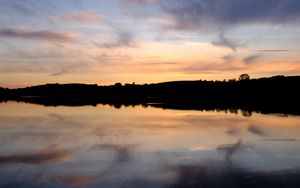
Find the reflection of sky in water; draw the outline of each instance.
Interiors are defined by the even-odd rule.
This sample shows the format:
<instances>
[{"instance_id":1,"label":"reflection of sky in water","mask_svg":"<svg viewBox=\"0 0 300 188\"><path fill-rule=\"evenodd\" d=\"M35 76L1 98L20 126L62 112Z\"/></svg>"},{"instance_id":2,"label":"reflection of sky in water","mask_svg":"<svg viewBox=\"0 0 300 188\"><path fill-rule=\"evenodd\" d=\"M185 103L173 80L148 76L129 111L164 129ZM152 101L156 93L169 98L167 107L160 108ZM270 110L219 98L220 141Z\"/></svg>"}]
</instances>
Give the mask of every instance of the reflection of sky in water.
<instances>
[{"instance_id":1,"label":"reflection of sky in water","mask_svg":"<svg viewBox=\"0 0 300 188\"><path fill-rule=\"evenodd\" d=\"M10 102L0 104L0 187L30 187L34 185L38 187L95 187L100 186L109 187L143 187L147 185L153 187L164 187L172 184L177 176L188 178L201 171L208 166L210 170L205 170L213 174L225 169L226 173L234 166L238 168L246 169L250 172L283 172L299 170L300 164L300 117L292 116L288 117L254 114L250 117L245 117L241 115L212 112L168 110L141 107L116 109L107 106L89 107L48 107Z\"/></svg>"}]
</instances>

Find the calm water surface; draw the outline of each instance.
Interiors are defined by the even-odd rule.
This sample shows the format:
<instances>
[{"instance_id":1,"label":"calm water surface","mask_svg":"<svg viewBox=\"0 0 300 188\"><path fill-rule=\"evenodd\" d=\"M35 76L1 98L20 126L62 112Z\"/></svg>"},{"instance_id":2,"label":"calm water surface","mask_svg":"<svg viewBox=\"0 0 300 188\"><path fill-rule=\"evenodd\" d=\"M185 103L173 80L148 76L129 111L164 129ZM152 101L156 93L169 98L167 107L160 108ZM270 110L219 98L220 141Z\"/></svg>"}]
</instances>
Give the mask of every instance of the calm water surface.
<instances>
[{"instance_id":1,"label":"calm water surface","mask_svg":"<svg viewBox=\"0 0 300 188\"><path fill-rule=\"evenodd\" d=\"M221 187L241 187L249 184L255 186L261 184L266 185L279 183L284 187L295 187L298 183L300 164L300 117L296 116L251 114L250 118L239 114L211 111L195 111L165 110L157 108L129 107L118 109L109 106L63 107L50 107L12 102L0 103L0 187L131 187Z\"/></svg>"}]
</instances>

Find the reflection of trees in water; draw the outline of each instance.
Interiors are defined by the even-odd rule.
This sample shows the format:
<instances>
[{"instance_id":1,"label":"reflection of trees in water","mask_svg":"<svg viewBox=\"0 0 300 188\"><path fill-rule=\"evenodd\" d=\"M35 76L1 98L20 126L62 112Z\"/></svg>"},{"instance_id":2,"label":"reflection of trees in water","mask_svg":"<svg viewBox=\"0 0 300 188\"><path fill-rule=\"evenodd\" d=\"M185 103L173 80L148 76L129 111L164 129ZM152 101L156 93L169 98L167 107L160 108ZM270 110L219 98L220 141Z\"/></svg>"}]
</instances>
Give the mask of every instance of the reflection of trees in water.
<instances>
[{"instance_id":1,"label":"reflection of trees in water","mask_svg":"<svg viewBox=\"0 0 300 188\"><path fill-rule=\"evenodd\" d=\"M251 117L252 115L252 111L246 110L241 110L241 114L246 117Z\"/></svg>"},{"instance_id":2,"label":"reflection of trees in water","mask_svg":"<svg viewBox=\"0 0 300 188\"><path fill-rule=\"evenodd\" d=\"M235 108L237 109L231 108L227 109L219 109L215 110L218 112L224 111L225 113L229 113L228 112L232 114L238 114L240 110L241 115L245 116L246 117L251 117L252 115L252 111L250 110L241 109Z\"/></svg>"},{"instance_id":3,"label":"reflection of trees in water","mask_svg":"<svg viewBox=\"0 0 300 188\"><path fill-rule=\"evenodd\" d=\"M115 99L113 98L107 99L103 98L99 99L91 99L90 101L80 100L74 100L50 98L45 97L41 98L37 97L33 98L27 97L29 98L24 98L12 99L12 101L22 102L47 106L70 106L74 107L79 106L88 106L86 105L96 106L99 104L106 106L108 105L117 109L132 107L142 106L144 108L152 107L166 109L187 110L210 111L225 112L227 113L238 114L240 110L242 116L248 117L252 116L252 112L266 114L299 115L300 113L299 108L294 106L287 105L269 104L255 104L234 102L230 103L224 103L221 101L208 101L200 99L189 98L188 100L184 100L161 98L143 98L145 99L137 98L129 98L131 99L124 98L120 99L120 98ZM0 97L0 102L8 102L8 100L3 101Z\"/></svg>"}]
</instances>

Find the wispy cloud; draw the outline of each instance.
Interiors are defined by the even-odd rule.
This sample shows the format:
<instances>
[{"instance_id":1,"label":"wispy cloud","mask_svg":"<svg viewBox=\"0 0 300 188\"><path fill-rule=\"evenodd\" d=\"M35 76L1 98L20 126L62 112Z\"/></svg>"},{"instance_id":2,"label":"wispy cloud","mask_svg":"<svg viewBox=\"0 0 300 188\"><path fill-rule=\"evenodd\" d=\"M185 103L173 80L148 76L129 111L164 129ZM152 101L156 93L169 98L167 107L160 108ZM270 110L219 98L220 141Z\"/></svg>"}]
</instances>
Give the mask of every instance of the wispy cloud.
<instances>
[{"instance_id":1,"label":"wispy cloud","mask_svg":"<svg viewBox=\"0 0 300 188\"><path fill-rule=\"evenodd\" d=\"M229 55L222 56L221 59L223 59L225 61L230 62L235 60L237 58L232 54L227 54Z\"/></svg>"},{"instance_id":2,"label":"wispy cloud","mask_svg":"<svg viewBox=\"0 0 300 188\"><path fill-rule=\"evenodd\" d=\"M8 13L13 16L19 15L22 16L31 17L35 17L39 18L43 15L49 15L54 14L55 11L59 9L59 6L53 1L46 1L26 0L11 0L7 1L1 0L0 3L0 8L1 12Z\"/></svg>"},{"instance_id":3,"label":"wispy cloud","mask_svg":"<svg viewBox=\"0 0 300 188\"><path fill-rule=\"evenodd\" d=\"M57 31L49 30L40 30L36 31L32 30L27 30L21 29L10 28L6 29L1 29L0 32L0 38L9 38L7 39L13 38L17 39L36 40L48 42L67 43L73 43L77 42L75 38L76 36L76 34L74 33Z\"/></svg>"},{"instance_id":4,"label":"wispy cloud","mask_svg":"<svg viewBox=\"0 0 300 188\"><path fill-rule=\"evenodd\" d=\"M102 64L109 63L119 63L132 61L132 57L131 57L127 55L123 55L119 53L113 53L109 54L107 53L103 53L93 58L96 60L96 61Z\"/></svg>"},{"instance_id":5,"label":"wispy cloud","mask_svg":"<svg viewBox=\"0 0 300 188\"><path fill-rule=\"evenodd\" d=\"M223 33L221 33L218 38L218 40L212 42L212 44L216 46L228 48L234 51L236 51L237 47L241 46L240 44L236 42L225 37Z\"/></svg>"},{"instance_id":6,"label":"wispy cloud","mask_svg":"<svg viewBox=\"0 0 300 188\"><path fill-rule=\"evenodd\" d=\"M243 61L244 63L249 64L250 64L257 61L260 57L261 59L262 54L253 54L251 55L250 55L244 58Z\"/></svg>"},{"instance_id":7,"label":"wispy cloud","mask_svg":"<svg viewBox=\"0 0 300 188\"><path fill-rule=\"evenodd\" d=\"M230 71L235 71L244 70L244 67L237 64L229 64L225 62L223 63L204 62L199 62L201 63L185 66L187 67L181 68L180 67L180 71L181 71L185 74L210 74L219 72Z\"/></svg>"},{"instance_id":8,"label":"wispy cloud","mask_svg":"<svg viewBox=\"0 0 300 188\"><path fill-rule=\"evenodd\" d=\"M141 5L146 4L150 4L155 2L157 0L122 0L127 3L138 4L143 4Z\"/></svg>"},{"instance_id":9,"label":"wispy cloud","mask_svg":"<svg viewBox=\"0 0 300 188\"><path fill-rule=\"evenodd\" d=\"M290 50L282 49L262 49L260 50L255 50L253 51L260 52L287 52Z\"/></svg>"},{"instance_id":10,"label":"wispy cloud","mask_svg":"<svg viewBox=\"0 0 300 188\"><path fill-rule=\"evenodd\" d=\"M101 43L93 42L93 44L97 46L99 48L106 48L108 49L122 47L133 47L135 42L133 34L128 31L119 30L117 31L116 32L116 39L115 39L112 41Z\"/></svg>"},{"instance_id":11,"label":"wispy cloud","mask_svg":"<svg viewBox=\"0 0 300 188\"><path fill-rule=\"evenodd\" d=\"M16 59L30 59L34 60L43 59L58 59L71 57L74 58L74 54L71 53L66 49L62 47L59 47L55 46L55 48L53 47L33 49L21 49L16 46L8 46L7 50L0 53L0 54L3 58Z\"/></svg>"},{"instance_id":12,"label":"wispy cloud","mask_svg":"<svg viewBox=\"0 0 300 188\"><path fill-rule=\"evenodd\" d=\"M71 71L65 70L61 70L61 71L50 74L49 76L60 76L69 72Z\"/></svg>"},{"instance_id":13,"label":"wispy cloud","mask_svg":"<svg viewBox=\"0 0 300 188\"><path fill-rule=\"evenodd\" d=\"M63 21L79 22L83 23L88 22L93 22L98 21L104 19L104 16L94 11L82 11L75 13L66 15L61 17L62 18L56 18L55 20L61 19Z\"/></svg>"}]
</instances>

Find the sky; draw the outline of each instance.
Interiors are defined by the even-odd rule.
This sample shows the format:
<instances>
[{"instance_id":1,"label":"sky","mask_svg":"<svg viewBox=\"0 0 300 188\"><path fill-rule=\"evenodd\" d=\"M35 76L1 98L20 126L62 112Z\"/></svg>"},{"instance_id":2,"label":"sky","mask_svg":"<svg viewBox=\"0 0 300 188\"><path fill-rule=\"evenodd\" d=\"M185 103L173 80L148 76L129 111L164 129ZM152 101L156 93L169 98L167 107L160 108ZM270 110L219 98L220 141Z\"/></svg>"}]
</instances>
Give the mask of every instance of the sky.
<instances>
[{"instance_id":1,"label":"sky","mask_svg":"<svg viewBox=\"0 0 300 188\"><path fill-rule=\"evenodd\" d=\"M240 74L247 73L253 78L277 75L300 75L300 0L0 0L0 86L14 88L49 83L89 83L101 85L113 84L117 82L126 83L152 83L176 80L219 80L237 78Z\"/></svg>"}]
</instances>

